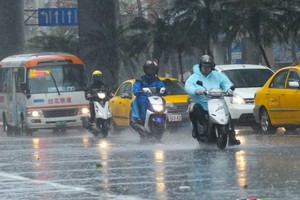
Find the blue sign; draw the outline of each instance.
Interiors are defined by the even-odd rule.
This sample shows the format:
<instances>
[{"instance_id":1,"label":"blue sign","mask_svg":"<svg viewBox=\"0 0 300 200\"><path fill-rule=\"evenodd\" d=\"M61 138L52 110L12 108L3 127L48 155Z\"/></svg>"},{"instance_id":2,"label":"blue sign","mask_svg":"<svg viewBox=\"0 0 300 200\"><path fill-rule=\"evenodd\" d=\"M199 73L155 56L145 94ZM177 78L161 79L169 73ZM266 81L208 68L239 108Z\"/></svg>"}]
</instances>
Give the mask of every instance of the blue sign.
<instances>
[{"instance_id":1,"label":"blue sign","mask_svg":"<svg viewBox=\"0 0 300 200\"><path fill-rule=\"evenodd\" d=\"M39 8L38 11L38 25L41 26L74 26L78 25L77 12L77 8Z\"/></svg>"},{"instance_id":2,"label":"blue sign","mask_svg":"<svg viewBox=\"0 0 300 200\"><path fill-rule=\"evenodd\" d=\"M242 56L241 49L240 41L234 41L233 43L232 41L231 48L231 64L241 64L242 62L242 58L241 60Z\"/></svg>"}]
</instances>

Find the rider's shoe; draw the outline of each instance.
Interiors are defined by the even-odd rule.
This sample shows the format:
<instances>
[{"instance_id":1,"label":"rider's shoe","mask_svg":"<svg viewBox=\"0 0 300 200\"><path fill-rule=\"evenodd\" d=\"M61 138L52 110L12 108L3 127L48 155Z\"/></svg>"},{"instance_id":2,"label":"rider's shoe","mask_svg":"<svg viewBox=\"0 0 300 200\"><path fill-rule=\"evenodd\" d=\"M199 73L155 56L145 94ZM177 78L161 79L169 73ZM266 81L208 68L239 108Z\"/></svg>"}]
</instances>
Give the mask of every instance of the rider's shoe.
<instances>
[{"instance_id":1,"label":"rider's shoe","mask_svg":"<svg viewBox=\"0 0 300 200\"><path fill-rule=\"evenodd\" d=\"M144 121L140 118L132 118L130 122L130 123L134 124L138 124L143 126L144 125Z\"/></svg>"},{"instance_id":2,"label":"rider's shoe","mask_svg":"<svg viewBox=\"0 0 300 200\"><path fill-rule=\"evenodd\" d=\"M94 124L93 122L89 122L88 125L88 130L91 131L93 130Z\"/></svg>"},{"instance_id":3,"label":"rider's shoe","mask_svg":"<svg viewBox=\"0 0 300 200\"><path fill-rule=\"evenodd\" d=\"M199 134L198 133L197 140L199 142L201 142L206 143L207 141L207 135L205 130L203 130L203 132Z\"/></svg>"},{"instance_id":4,"label":"rider's shoe","mask_svg":"<svg viewBox=\"0 0 300 200\"><path fill-rule=\"evenodd\" d=\"M199 135L198 130L195 128L193 128L192 131L192 137L196 139Z\"/></svg>"},{"instance_id":5,"label":"rider's shoe","mask_svg":"<svg viewBox=\"0 0 300 200\"><path fill-rule=\"evenodd\" d=\"M230 139L229 142L229 146L240 145L241 144L240 140L234 139Z\"/></svg>"},{"instance_id":6,"label":"rider's shoe","mask_svg":"<svg viewBox=\"0 0 300 200\"><path fill-rule=\"evenodd\" d=\"M232 131L229 136L229 145L228 143L229 146L240 145L241 144L240 140L237 140L235 136L235 132L233 131Z\"/></svg>"}]
</instances>

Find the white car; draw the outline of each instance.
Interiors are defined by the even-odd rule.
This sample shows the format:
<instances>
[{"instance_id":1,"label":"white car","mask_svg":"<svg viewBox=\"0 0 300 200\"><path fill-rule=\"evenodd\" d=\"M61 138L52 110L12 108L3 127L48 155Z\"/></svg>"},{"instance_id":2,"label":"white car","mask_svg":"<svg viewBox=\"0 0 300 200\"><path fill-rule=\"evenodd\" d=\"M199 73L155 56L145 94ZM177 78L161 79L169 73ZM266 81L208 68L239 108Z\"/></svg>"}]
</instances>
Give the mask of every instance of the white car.
<instances>
[{"instance_id":1,"label":"white car","mask_svg":"<svg viewBox=\"0 0 300 200\"><path fill-rule=\"evenodd\" d=\"M253 113L254 103L254 98L255 92L265 84L265 83L274 72L274 71L269 68L265 66L260 65L242 64L228 64L226 65L216 65L215 69L220 72L224 73L230 80L235 86L234 92L236 95L232 97L226 97L225 99L229 108L229 109L234 125L245 126L251 125L254 130L258 127L255 122Z\"/></svg>"}]
</instances>

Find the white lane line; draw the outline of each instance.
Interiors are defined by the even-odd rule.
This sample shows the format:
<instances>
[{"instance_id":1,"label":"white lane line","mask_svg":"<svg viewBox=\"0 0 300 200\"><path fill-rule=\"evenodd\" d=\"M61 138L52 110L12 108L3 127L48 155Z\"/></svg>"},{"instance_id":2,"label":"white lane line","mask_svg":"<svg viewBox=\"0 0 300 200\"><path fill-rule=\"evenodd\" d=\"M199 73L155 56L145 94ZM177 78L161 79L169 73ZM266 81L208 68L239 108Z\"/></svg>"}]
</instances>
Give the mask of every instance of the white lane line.
<instances>
[{"instance_id":1,"label":"white lane line","mask_svg":"<svg viewBox=\"0 0 300 200\"><path fill-rule=\"evenodd\" d=\"M0 172L0 176L5 178L17 180L30 182L31 183L36 183L50 185L60 189L70 189L70 190L82 192L90 194L97 196L101 195L98 193L89 191L85 188L76 187L64 185L61 184L48 181L46 181L36 180L24 177L17 175L10 174L6 173Z\"/></svg>"}]
</instances>

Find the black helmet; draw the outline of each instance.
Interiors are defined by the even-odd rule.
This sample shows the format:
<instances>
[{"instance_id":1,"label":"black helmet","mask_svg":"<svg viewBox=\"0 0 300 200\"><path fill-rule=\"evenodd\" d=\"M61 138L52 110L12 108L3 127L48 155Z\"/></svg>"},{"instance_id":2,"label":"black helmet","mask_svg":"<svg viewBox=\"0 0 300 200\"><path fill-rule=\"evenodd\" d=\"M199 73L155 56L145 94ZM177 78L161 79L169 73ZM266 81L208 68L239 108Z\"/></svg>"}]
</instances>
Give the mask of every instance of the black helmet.
<instances>
[{"instance_id":1,"label":"black helmet","mask_svg":"<svg viewBox=\"0 0 300 200\"><path fill-rule=\"evenodd\" d=\"M159 72L158 71L159 68L156 62L149 60L147 60L143 66L143 69L145 74L155 75Z\"/></svg>"},{"instance_id":2,"label":"black helmet","mask_svg":"<svg viewBox=\"0 0 300 200\"><path fill-rule=\"evenodd\" d=\"M213 71L215 67L215 63L212 57L208 55L202 55L200 58L199 67L201 71L201 67L204 66L210 66Z\"/></svg>"}]
</instances>

